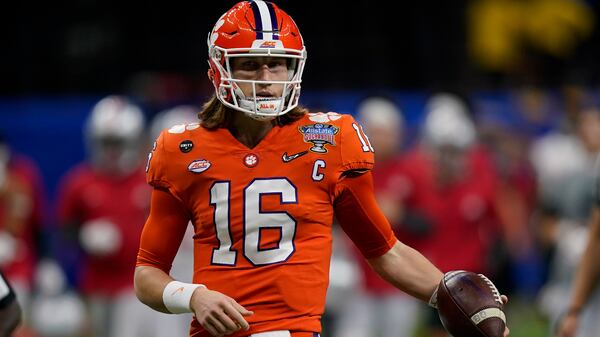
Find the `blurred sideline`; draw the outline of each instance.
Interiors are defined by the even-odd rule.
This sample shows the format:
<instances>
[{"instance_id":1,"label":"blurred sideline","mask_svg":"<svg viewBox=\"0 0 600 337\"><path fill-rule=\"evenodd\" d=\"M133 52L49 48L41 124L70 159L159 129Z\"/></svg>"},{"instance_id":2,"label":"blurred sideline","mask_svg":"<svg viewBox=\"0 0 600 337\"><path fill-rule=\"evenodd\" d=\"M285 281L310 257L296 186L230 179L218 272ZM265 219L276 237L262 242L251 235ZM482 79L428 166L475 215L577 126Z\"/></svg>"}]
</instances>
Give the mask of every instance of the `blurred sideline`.
<instances>
[{"instance_id":1,"label":"blurred sideline","mask_svg":"<svg viewBox=\"0 0 600 337\"><path fill-rule=\"evenodd\" d=\"M508 91L478 92L468 96L444 93L389 91L356 91L304 92L302 103L313 111L351 113L362 123L376 150L375 187L379 203L400 239L421 251L444 271L451 269L469 269L490 275L502 292L510 296L508 316L512 336L546 336L566 305L571 275L580 255L578 242L583 241L592 198L593 163L600 150L600 94L586 88L566 87L551 91L529 88ZM31 192L32 207L24 207L26 235L12 227L0 226L0 268L10 268L21 239L30 250L32 270L17 275L18 292L25 305L28 330L22 330L18 336L65 336L33 325L32 320L45 321L54 329L70 326L74 336L93 336L88 317L77 286L81 270L88 267L79 250L91 251L84 245L72 252L60 245L63 225L57 214L59 180L73 167L87 159L90 131L84 127L93 107L102 97L90 96L0 98L0 132L9 151L30 158L32 167L39 167L38 187L34 183L35 169L19 178L24 186L11 187L17 196L21 188ZM350 245L344 235L334 228L334 253L323 337L402 337L441 337L445 335L433 311L380 283ZM141 165L157 131L194 118L200 102L191 102L177 113L185 117L167 116L165 107L147 106L133 100L146 120L140 133L137 165ZM191 271L190 245L183 244L184 256L176 264L179 271ZM65 317L42 299L48 294L61 296ZM48 263L48 258L57 259L65 274ZM386 308L371 318L364 315L377 309ZM34 268L45 277L35 279Z\"/></svg>"}]
</instances>

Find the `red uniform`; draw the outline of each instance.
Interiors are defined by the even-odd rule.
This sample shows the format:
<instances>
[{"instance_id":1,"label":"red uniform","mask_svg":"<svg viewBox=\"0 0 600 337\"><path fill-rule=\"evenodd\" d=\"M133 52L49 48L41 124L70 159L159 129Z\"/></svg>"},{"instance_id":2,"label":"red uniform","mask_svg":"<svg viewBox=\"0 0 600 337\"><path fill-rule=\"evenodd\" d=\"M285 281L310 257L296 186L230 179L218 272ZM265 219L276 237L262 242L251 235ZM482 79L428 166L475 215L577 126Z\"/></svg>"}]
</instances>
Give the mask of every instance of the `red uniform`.
<instances>
[{"instance_id":1,"label":"red uniform","mask_svg":"<svg viewBox=\"0 0 600 337\"><path fill-rule=\"evenodd\" d=\"M157 189L167 190L179 204L174 213L185 213L195 226L194 247L195 262L193 281L230 296L255 314L247 317L251 331L234 333L234 337L267 331L281 330L319 332L328 281L334 211L346 231L366 257L377 257L387 252L397 240L382 214L374 212L370 219L364 211L376 208L373 198L357 204L356 194L369 193L346 186L343 174L351 170L366 171L373 167L373 152L359 125L349 115L309 114L290 125L274 127L256 147L249 149L234 138L227 129L208 130L195 124L175 127L162 133L149 160L148 182ZM168 271L185 229L185 219L175 228L161 226L160 219L154 219L151 214L143 233L137 265L149 265ZM211 336L194 321L191 336Z\"/></svg>"},{"instance_id":2,"label":"red uniform","mask_svg":"<svg viewBox=\"0 0 600 337\"><path fill-rule=\"evenodd\" d=\"M42 229L44 206L44 190L41 175L36 165L29 159L20 155L14 155L9 162L7 176L5 184L6 191L0 193L0 230L8 230L16 239L16 247L15 258L1 267L8 279L31 287L36 260L36 253L35 235ZM6 206L5 202L12 203L10 212Z\"/></svg>"},{"instance_id":3,"label":"red uniform","mask_svg":"<svg viewBox=\"0 0 600 337\"><path fill-rule=\"evenodd\" d=\"M86 294L114 295L120 291L132 289L134 268L139 242L139 236L148 213L150 189L146 184L143 170L139 170L125 177L116 177L99 174L86 164L82 164L70 171L62 183L59 201L59 222L64 225L75 225L79 226L91 220L105 219L118 227L122 243L117 251L108 255L99 257L87 256L81 264L79 286Z\"/></svg>"},{"instance_id":4,"label":"red uniform","mask_svg":"<svg viewBox=\"0 0 600 337\"><path fill-rule=\"evenodd\" d=\"M485 273L488 254L499 229L495 208L496 188L496 174L489 157L481 148L472 148L466 155L466 172L461 179L443 187L436 182L436 168L428 154L420 149L410 152L406 158L406 167L413 186L406 200L406 207L419 212L427 217L432 227L432 235L415 243L415 247L419 250L444 272L451 270L461 269Z\"/></svg>"}]
</instances>

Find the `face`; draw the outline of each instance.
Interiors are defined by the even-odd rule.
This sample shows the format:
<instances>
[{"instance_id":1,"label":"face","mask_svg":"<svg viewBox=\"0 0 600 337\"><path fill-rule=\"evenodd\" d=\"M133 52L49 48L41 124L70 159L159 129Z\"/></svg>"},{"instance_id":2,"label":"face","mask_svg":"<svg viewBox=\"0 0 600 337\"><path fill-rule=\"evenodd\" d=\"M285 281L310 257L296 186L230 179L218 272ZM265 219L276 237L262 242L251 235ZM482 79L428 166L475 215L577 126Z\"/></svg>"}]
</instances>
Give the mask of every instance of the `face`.
<instances>
[{"instance_id":1,"label":"face","mask_svg":"<svg viewBox=\"0 0 600 337\"><path fill-rule=\"evenodd\" d=\"M236 57L231 59L232 77L235 79L261 81L284 81L288 80L288 72L287 59L279 57ZM256 83L256 97L280 97L283 93L284 84ZM253 87L253 83L237 82L237 84L243 92L245 96L250 98L254 96Z\"/></svg>"},{"instance_id":2,"label":"face","mask_svg":"<svg viewBox=\"0 0 600 337\"><path fill-rule=\"evenodd\" d=\"M433 156L435 164L438 169L437 174L438 183L444 185L459 181L465 176L467 169L467 154L465 150L451 145L440 145L433 148Z\"/></svg>"},{"instance_id":3,"label":"face","mask_svg":"<svg viewBox=\"0 0 600 337\"><path fill-rule=\"evenodd\" d=\"M93 139L91 151L92 159L97 168L106 173L111 175L118 176L129 173L139 166L140 158L139 145L137 141L132 139L125 139L120 137L108 136Z\"/></svg>"}]
</instances>

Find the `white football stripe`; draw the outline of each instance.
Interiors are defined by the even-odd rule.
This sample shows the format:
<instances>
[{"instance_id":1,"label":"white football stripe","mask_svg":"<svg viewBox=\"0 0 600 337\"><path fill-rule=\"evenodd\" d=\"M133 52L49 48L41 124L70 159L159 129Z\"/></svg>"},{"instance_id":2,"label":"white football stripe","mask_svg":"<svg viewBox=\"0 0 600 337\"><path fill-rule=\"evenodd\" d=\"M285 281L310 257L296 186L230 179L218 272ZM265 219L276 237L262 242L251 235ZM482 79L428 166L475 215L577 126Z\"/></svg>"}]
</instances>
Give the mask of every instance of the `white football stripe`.
<instances>
[{"instance_id":1,"label":"white football stripe","mask_svg":"<svg viewBox=\"0 0 600 337\"><path fill-rule=\"evenodd\" d=\"M272 32L273 28L272 25L271 16L268 8L266 3L263 1L256 1L260 14L262 23L263 35L263 40L273 40L273 36ZM266 32L268 31L269 33Z\"/></svg>"},{"instance_id":2,"label":"white football stripe","mask_svg":"<svg viewBox=\"0 0 600 337\"><path fill-rule=\"evenodd\" d=\"M486 319L495 317L501 319L506 325L506 318L504 312L498 308L489 308L481 310L472 316L471 317L471 321L475 324L477 325Z\"/></svg>"}]
</instances>

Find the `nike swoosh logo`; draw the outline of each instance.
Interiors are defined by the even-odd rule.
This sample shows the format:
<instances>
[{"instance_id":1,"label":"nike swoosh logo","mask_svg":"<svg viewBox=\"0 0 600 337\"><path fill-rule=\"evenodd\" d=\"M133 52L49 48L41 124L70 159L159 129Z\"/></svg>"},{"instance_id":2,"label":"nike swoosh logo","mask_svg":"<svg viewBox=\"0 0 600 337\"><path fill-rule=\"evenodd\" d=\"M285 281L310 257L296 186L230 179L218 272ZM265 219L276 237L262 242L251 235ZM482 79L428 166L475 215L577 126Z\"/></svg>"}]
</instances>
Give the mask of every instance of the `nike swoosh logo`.
<instances>
[{"instance_id":1,"label":"nike swoosh logo","mask_svg":"<svg viewBox=\"0 0 600 337\"><path fill-rule=\"evenodd\" d=\"M172 291L174 292L170 295L173 296L177 293L179 292L183 292L184 288L185 287L180 287L174 291Z\"/></svg>"},{"instance_id":2,"label":"nike swoosh logo","mask_svg":"<svg viewBox=\"0 0 600 337\"><path fill-rule=\"evenodd\" d=\"M288 156L287 152L284 152L283 156L282 157L283 162L287 162L286 163L291 161L308 153L308 151L304 151L291 155Z\"/></svg>"}]
</instances>

